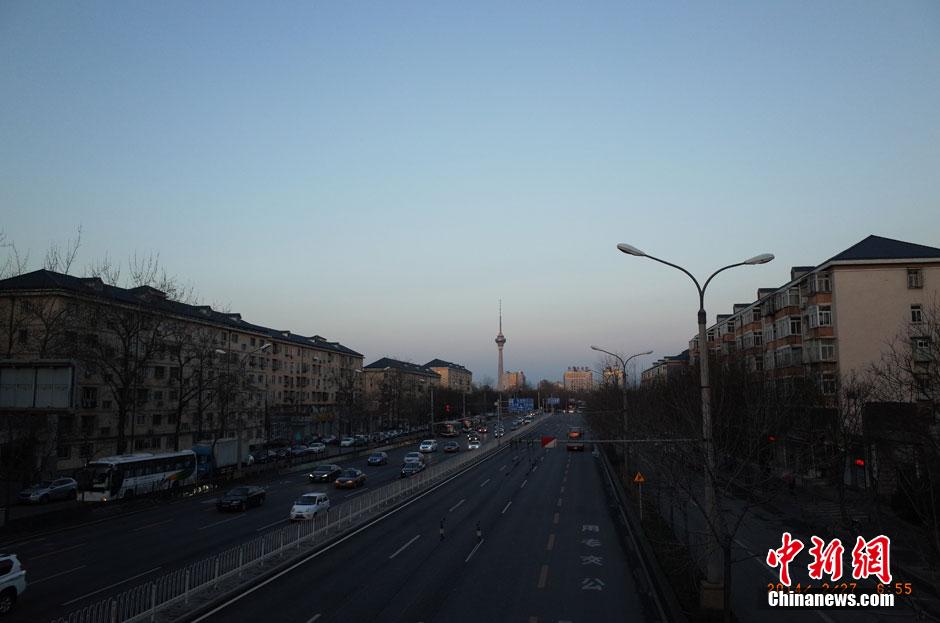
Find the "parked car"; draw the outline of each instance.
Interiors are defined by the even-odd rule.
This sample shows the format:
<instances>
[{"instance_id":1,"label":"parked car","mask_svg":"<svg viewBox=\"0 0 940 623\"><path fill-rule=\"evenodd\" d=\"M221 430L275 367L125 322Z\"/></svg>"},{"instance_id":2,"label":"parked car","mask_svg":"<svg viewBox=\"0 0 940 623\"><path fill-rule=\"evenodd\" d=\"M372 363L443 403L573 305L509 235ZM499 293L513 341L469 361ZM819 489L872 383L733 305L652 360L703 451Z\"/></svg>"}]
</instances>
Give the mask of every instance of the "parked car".
<instances>
[{"instance_id":1,"label":"parked car","mask_svg":"<svg viewBox=\"0 0 940 623\"><path fill-rule=\"evenodd\" d=\"M332 464L323 464L315 467L308 475L309 480L312 482L330 482L335 480L343 470L338 465Z\"/></svg>"},{"instance_id":2,"label":"parked car","mask_svg":"<svg viewBox=\"0 0 940 623\"><path fill-rule=\"evenodd\" d=\"M503 428L497 428L495 429L494 430L494 437L498 438L503 436L505 434Z\"/></svg>"},{"instance_id":3,"label":"parked car","mask_svg":"<svg viewBox=\"0 0 940 623\"><path fill-rule=\"evenodd\" d=\"M265 489L255 486L241 486L228 491L217 503L217 509L220 511L227 511L231 510L244 511L251 507L263 505L265 498Z\"/></svg>"},{"instance_id":4,"label":"parked car","mask_svg":"<svg viewBox=\"0 0 940 623\"><path fill-rule=\"evenodd\" d=\"M426 439L421 442L419 446L419 451L424 453L435 452L437 451L438 447L437 441L433 439Z\"/></svg>"},{"instance_id":5,"label":"parked car","mask_svg":"<svg viewBox=\"0 0 940 623\"><path fill-rule=\"evenodd\" d=\"M308 446L308 453L313 454L318 454L326 452L326 446L321 442L316 442Z\"/></svg>"},{"instance_id":6,"label":"parked car","mask_svg":"<svg viewBox=\"0 0 940 623\"><path fill-rule=\"evenodd\" d=\"M27 488L20 492L18 496L19 501L25 503L46 503L55 500L59 500L76 499L77 483L73 478L61 478L51 481L44 481Z\"/></svg>"},{"instance_id":7,"label":"parked car","mask_svg":"<svg viewBox=\"0 0 940 623\"><path fill-rule=\"evenodd\" d=\"M302 456L305 454L307 454L308 448L306 445L296 445L290 448L291 457L294 458Z\"/></svg>"},{"instance_id":8,"label":"parked car","mask_svg":"<svg viewBox=\"0 0 940 623\"><path fill-rule=\"evenodd\" d=\"M339 443L339 438L334 435L327 435L320 440L323 444L330 445L335 445Z\"/></svg>"},{"instance_id":9,"label":"parked car","mask_svg":"<svg viewBox=\"0 0 940 623\"><path fill-rule=\"evenodd\" d=\"M293 521L314 519L318 512L325 511L330 507L330 500L326 493L305 493L293 503L290 513L290 520Z\"/></svg>"},{"instance_id":10,"label":"parked car","mask_svg":"<svg viewBox=\"0 0 940 623\"><path fill-rule=\"evenodd\" d=\"M459 442L451 440L444 443L443 450L445 453L449 453L458 452L460 449Z\"/></svg>"},{"instance_id":11,"label":"parked car","mask_svg":"<svg viewBox=\"0 0 940 623\"><path fill-rule=\"evenodd\" d=\"M481 444L480 445L480 440L477 438L471 438L468 442L468 450L470 450L479 449Z\"/></svg>"},{"instance_id":12,"label":"parked car","mask_svg":"<svg viewBox=\"0 0 940 623\"><path fill-rule=\"evenodd\" d=\"M27 589L26 572L15 554L0 554L0 616L8 614L15 607L20 595Z\"/></svg>"},{"instance_id":13,"label":"parked car","mask_svg":"<svg viewBox=\"0 0 940 623\"><path fill-rule=\"evenodd\" d=\"M276 452L269 450L257 450L248 455L252 458L252 463L257 464L264 464L276 460L277 456Z\"/></svg>"},{"instance_id":14,"label":"parked car","mask_svg":"<svg viewBox=\"0 0 940 623\"><path fill-rule=\"evenodd\" d=\"M366 481L366 475L360 470L352 468L347 468L336 478L335 483L336 488L355 488L363 486Z\"/></svg>"},{"instance_id":15,"label":"parked car","mask_svg":"<svg viewBox=\"0 0 940 623\"><path fill-rule=\"evenodd\" d=\"M368 457L367 461L368 465L384 465L388 463L388 454L385 452L374 452Z\"/></svg>"},{"instance_id":16,"label":"parked car","mask_svg":"<svg viewBox=\"0 0 940 623\"><path fill-rule=\"evenodd\" d=\"M355 439L352 437L344 437L340 442L339 446L344 447L352 447L355 443Z\"/></svg>"},{"instance_id":17,"label":"parked car","mask_svg":"<svg viewBox=\"0 0 940 623\"><path fill-rule=\"evenodd\" d=\"M402 478L409 477L425 469L425 464L421 462L408 462L403 465L401 469L400 476Z\"/></svg>"},{"instance_id":18,"label":"parked car","mask_svg":"<svg viewBox=\"0 0 940 623\"><path fill-rule=\"evenodd\" d=\"M353 446L366 446L369 444L370 440L369 436L361 434L357 434L353 436Z\"/></svg>"},{"instance_id":19,"label":"parked car","mask_svg":"<svg viewBox=\"0 0 940 623\"><path fill-rule=\"evenodd\" d=\"M405 454L403 461L404 464L413 463L415 462L420 463L424 463L424 458L421 452L416 452L412 451Z\"/></svg>"}]
</instances>

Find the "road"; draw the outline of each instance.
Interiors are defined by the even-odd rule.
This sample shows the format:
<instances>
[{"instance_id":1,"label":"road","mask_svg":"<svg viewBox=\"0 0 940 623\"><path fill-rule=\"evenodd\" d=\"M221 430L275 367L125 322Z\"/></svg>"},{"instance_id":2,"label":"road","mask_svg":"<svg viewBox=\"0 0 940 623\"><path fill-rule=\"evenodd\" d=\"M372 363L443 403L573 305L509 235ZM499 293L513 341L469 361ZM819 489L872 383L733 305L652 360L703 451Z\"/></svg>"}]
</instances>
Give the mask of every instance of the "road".
<instances>
[{"instance_id":1,"label":"road","mask_svg":"<svg viewBox=\"0 0 940 623\"><path fill-rule=\"evenodd\" d=\"M389 451L389 463L385 466L367 466L365 457L334 461L340 465L360 468L368 474L367 486L351 491L338 491L328 484L309 484L306 471L289 475L271 476L259 483L268 491L264 505L242 513L219 513L214 506L219 494L198 496L132 513L113 516L103 520L15 543L0 545L0 551L16 553L28 572L28 588L8 621L37 622L64 615L84 605L249 539L286 523L292 502L302 493L310 491L328 491L334 506L367 490L398 479L404 453L418 449L415 445ZM445 461L455 455L436 452L433 461Z\"/></svg>"},{"instance_id":2,"label":"road","mask_svg":"<svg viewBox=\"0 0 940 623\"><path fill-rule=\"evenodd\" d=\"M256 622L277 611L278 621L300 623L341 621L438 622L520 621L585 623L608 620L655 621L651 604L639 593L602 486L596 458L589 453L568 452L561 446L552 450L508 448L391 513L382 521L260 584L197 620L201 622ZM575 416L555 415L534 423L531 435L563 436Z\"/></svg>"}]
</instances>

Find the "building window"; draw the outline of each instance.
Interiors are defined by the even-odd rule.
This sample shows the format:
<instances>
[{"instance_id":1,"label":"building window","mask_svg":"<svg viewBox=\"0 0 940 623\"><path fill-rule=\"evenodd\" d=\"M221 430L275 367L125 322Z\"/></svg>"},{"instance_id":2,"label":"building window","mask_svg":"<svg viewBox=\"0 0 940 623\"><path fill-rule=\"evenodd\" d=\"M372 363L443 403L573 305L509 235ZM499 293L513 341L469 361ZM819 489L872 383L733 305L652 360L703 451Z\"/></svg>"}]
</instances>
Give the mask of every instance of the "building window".
<instances>
[{"instance_id":1,"label":"building window","mask_svg":"<svg viewBox=\"0 0 940 623\"><path fill-rule=\"evenodd\" d=\"M811 294L818 293L827 293L831 291L830 273L821 272L814 275L809 279L809 288Z\"/></svg>"},{"instance_id":2,"label":"building window","mask_svg":"<svg viewBox=\"0 0 940 623\"><path fill-rule=\"evenodd\" d=\"M71 453L71 446L65 445L57 447L57 458L61 460L69 460Z\"/></svg>"},{"instance_id":3,"label":"building window","mask_svg":"<svg viewBox=\"0 0 940 623\"><path fill-rule=\"evenodd\" d=\"M162 422L162 416L160 413L156 413L152 415L153 421L153 426L160 426Z\"/></svg>"},{"instance_id":4,"label":"building window","mask_svg":"<svg viewBox=\"0 0 940 623\"><path fill-rule=\"evenodd\" d=\"M930 354L930 339L927 337L917 337L913 339L913 357L915 361L920 362L928 361L931 359Z\"/></svg>"},{"instance_id":5,"label":"building window","mask_svg":"<svg viewBox=\"0 0 940 623\"><path fill-rule=\"evenodd\" d=\"M166 368L162 366L155 366L153 369L154 374L154 378L158 380L166 379Z\"/></svg>"},{"instance_id":6,"label":"building window","mask_svg":"<svg viewBox=\"0 0 940 623\"><path fill-rule=\"evenodd\" d=\"M92 409L97 407L98 388L94 387L83 387L82 389L81 404L82 408L88 409Z\"/></svg>"},{"instance_id":7,"label":"building window","mask_svg":"<svg viewBox=\"0 0 940 623\"><path fill-rule=\"evenodd\" d=\"M921 269L907 269L907 285L909 289L919 289L923 288L923 274Z\"/></svg>"},{"instance_id":8,"label":"building window","mask_svg":"<svg viewBox=\"0 0 940 623\"><path fill-rule=\"evenodd\" d=\"M801 325L801 321L800 317L796 316L791 316L789 319L789 329L790 335L794 335L799 336L802 332Z\"/></svg>"},{"instance_id":9,"label":"building window","mask_svg":"<svg viewBox=\"0 0 940 623\"><path fill-rule=\"evenodd\" d=\"M836 380L834 375L830 374L823 374L821 377L820 385L822 393L828 395L834 395L836 392Z\"/></svg>"},{"instance_id":10,"label":"building window","mask_svg":"<svg viewBox=\"0 0 940 623\"><path fill-rule=\"evenodd\" d=\"M18 332L18 343L21 345L25 345L28 341L28 329L20 329Z\"/></svg>"},{"instance_id":11,"label":"building window","mask_svg":"<svg viewBox=\"0 0 940 623\"><path fill-rule=\"evenodd\" d=\"M824 340L819 342L819 357L821 361L831 361L835 360L835 343L831 340Z\"/></svg>"},{"instance_id":12,"label":"building window","mask_svg":"<svg viewBox=\"0 0 940 623\"><path fill-rule=\"evenodd\" d=\"M923 314L921 305L911 305L910 310L912 323L923 323Z\"/></svg>"}]
</instances>

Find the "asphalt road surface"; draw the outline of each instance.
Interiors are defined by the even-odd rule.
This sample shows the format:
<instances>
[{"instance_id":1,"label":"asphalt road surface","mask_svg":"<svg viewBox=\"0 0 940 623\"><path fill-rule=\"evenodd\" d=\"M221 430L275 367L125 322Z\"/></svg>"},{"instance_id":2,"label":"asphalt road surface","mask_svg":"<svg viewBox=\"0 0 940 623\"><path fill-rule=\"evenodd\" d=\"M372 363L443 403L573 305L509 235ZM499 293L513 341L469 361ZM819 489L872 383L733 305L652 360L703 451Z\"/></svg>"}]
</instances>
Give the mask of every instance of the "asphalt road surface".
<instances>
[{"instance_id":1,"label":"asphalt road surface","mask_svg":"<svg viewBox=\"0 0 940 623\"><path fill-rule=\"evenodd\" d=\"M0 551L16 553L27 571L28 588L6 621L30 623L46 621L200 559L286 524L292 503L305 491L328 491L334 507L342 504L344 500L398 479L404 453L417 450L417 444L389 451L389 465L369 467L365 456L338 461L333 457L323 461L362 469L368 476L366 486L353 490L335 490L331 484L308 482L307 471L272 477L259 483L267 490L265 505L240 513L219 513L215 504L221 492L191 498L111 517L68 529L0 546ZM456 456L438 451L431 460L440 462ZM466 439L460 438L465 453Z\"/></svg>"},{"instance_id":2,"label":"asphalt road surface","mask_svg":"<svg viewBox=\"0 0 940 623\"><path fill-rule=\"evenodd\" d=\"M590 623L615 620L654 621L652 605L639 594L604 492L596 458L589 452L569 452L561 445L554 449L508 448L388 515L385 519L294 566L199 618L199 622L254 623L277 613L277 620L289 623L380 621L384 623L509 621ZM576 416L556 415L537 420L530 435L549 434L562 438Z\"/></svg>"}]
</instances>

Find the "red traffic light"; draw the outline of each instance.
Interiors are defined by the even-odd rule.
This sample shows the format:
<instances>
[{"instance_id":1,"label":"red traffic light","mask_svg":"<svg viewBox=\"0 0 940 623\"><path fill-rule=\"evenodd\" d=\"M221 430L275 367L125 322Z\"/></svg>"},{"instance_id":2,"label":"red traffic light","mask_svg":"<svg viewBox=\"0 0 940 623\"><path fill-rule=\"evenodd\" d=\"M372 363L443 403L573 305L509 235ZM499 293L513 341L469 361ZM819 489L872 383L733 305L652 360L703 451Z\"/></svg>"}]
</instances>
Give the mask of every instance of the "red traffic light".
<instances>
[{"instance_id":1,"label":"red traffic light","mask_svg":"<svg viewBox=\"0 0 940 623\"><path fill-rule=\"evenodd\" d=\"M859 467L864 467L865 465L865 460L861 458L857 458L854 460L854 464Z\"/></svg>"},{"instance_id":2,"label":"red traffic light","mask_svg":"<svg viewBox=\"0 0 940 623\"><path fill-rule=\"evenodd\" d=\"M772 443L777 441L777 437L774 435L768 435L767 440Z\"/></svg>"}]
</instances>

